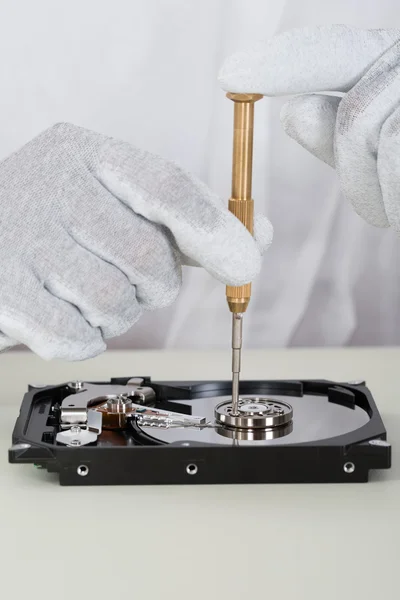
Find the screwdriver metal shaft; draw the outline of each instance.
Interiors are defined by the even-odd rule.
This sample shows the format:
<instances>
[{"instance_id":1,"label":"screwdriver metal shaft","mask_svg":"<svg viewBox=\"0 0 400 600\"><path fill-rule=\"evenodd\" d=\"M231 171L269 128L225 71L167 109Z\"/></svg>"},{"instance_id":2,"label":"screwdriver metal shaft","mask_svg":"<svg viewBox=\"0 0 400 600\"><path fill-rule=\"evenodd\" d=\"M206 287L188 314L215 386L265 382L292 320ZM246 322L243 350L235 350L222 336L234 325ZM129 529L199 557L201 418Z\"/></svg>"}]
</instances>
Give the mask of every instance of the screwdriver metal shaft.
<instances>
[{"instance_id":1,"label":"screwdriver metal shaft","mask_svg":"<svg viewBox=\"0 0 400 600\"><path fill-rule=\"evenodd\" d=\"M241 363L242 335L243 313L233 313L232 318L232 414L234 415L238 414L239 391L239 387Z\"/></svg>"},{"instance_id":2,"label":"screwdriver metal shaft","mask_svg":"<svg viewBox=\"0 0 400 600\"><path fill-rule=\"evenodd\" d=\"M229 204L229 209L253 235L253 214L252 181L254 105L263 96L258 94L246 94L228 93L227 97L234 101L234 126L232 172L232 192ZM242 340L243 315L248 307L251 295L251 282L240 287L227 286L226 293L229 309L233 313L232 326L232 411L236 415L238 411Z\"/></svg>"}]
</instances>

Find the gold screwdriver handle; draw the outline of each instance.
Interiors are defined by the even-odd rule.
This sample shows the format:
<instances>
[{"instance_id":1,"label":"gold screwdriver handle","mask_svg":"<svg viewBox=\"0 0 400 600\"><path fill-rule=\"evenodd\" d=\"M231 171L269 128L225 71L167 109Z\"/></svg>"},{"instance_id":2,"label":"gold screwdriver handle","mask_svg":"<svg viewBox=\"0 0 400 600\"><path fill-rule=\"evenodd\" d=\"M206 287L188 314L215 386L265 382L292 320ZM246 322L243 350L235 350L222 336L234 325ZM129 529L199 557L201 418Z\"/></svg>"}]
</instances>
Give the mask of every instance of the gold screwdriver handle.
<instances>
[{"instance_id":1,"label":"gold screwdriver handle","mask_svg":"<svg viewBox=\"0 0 400 600\"><path fill-rule=\"evenodd\" d=\"M244 94L228 93L227 97L234 101L234 125L232 171L232 192L229 204L229 209L243 224L253 236L253 225L254 203L252 197L253 138L254 116L254 103L263 97L258 94ZM251 293L251 282L240 287L226 286L226 294L229 307L232 313L244 313L250 301Z\"/></svg>"},{"instance_id":2,"label":"gold screwdriver handle","mask_svg":"<svg viewBox=\"0 0 400 600\"><path fill-rule=\"evenodd\" d=\"M251 293L251 283L249 283L238 287L230 286L226 286L226 294L229 307L231 312L236 313L244 313L246 310L250 301ZM248 200L242 200L230 199L229 204L229 209L245 226L252 235L253 233L253 212L254 203L252 199Z\"/></svg>"}]
</instances>

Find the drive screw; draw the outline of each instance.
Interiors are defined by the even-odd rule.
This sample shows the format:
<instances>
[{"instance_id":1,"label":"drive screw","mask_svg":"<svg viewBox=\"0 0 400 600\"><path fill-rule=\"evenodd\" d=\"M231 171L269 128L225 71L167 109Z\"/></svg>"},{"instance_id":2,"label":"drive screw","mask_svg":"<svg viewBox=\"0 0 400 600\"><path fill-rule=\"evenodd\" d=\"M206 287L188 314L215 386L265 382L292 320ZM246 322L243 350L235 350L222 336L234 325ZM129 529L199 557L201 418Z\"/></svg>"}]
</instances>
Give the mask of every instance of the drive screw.
<instances>
[{"instance_id":1,"label":"drive screw","mask_svg":"<svg viewBox=\"0 0 400 600\"><path fill-rule=\"evenodd\" d=\"M82 389L83 387L83 382L81 381L74 381L68 383L68 387L69 387L72 389L77 391Z\"/></svg>"}]
</instances>

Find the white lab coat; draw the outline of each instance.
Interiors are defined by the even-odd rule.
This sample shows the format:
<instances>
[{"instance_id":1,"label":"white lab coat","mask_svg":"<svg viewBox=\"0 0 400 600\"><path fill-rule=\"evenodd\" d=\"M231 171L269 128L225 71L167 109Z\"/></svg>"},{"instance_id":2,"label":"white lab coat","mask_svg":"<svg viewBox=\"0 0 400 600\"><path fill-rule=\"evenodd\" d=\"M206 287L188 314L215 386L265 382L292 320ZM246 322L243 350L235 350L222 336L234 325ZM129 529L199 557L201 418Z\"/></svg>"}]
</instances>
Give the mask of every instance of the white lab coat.
<instances>
[{"instance_id":1,"label":"white lab coat","mask_svg":"<svg viewBox=\"0 0 400 600\"><path fill-rule=\"evenodd\" d=\"M66 121L115 136L177 161L198 175L222 196L229 197L231 160L232 106L217 86L216 75L224 57L250 40L268 37L283 29L312 24L345 23L362 27L400 27L400 15L397 0L332 0L328 3L315 0L145 0L1 0L0 13L0 159L55 122ZM400 281L398 271L400 242L391 231L374 229L363 223L340 196L334 173L285 136L279 124L280 99L262 101L256 105L254 195L258 210L267 212L275 227L275 242L266 257L245 322L246 347L302 345L385 344L400 343ZM111 347L226 347L229 343L230 318L224 297L224 286L197 269L185 269L183 291L174 306L145 316L128 334L110 342Z\"/></svg>"}]
</instances>

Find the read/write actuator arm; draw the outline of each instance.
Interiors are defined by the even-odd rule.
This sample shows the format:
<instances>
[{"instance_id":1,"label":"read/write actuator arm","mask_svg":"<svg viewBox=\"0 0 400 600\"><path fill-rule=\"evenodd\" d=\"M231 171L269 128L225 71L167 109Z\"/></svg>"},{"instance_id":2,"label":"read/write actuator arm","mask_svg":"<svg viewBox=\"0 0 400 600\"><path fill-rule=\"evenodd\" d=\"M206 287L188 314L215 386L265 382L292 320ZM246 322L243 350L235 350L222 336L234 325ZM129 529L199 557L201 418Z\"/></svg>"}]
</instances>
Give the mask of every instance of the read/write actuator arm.
<instances>
[{"instance_id":1,"label":"read/write actuator arm","mask_svg":"<svg viewBox=\"0 0 400 600\"><path fill-rule=\"evenodd\" d=\"M254 103L263 97L259 94L250 94L228 93L227 97L234 102L234 122L233 145L232 178L232 190L229 202L229 209L243 224L253 235L253 217L252 180L253 146ZM229 308L232 314L232 414L238 414L239 386L241 362L243 316L249 304L251 295L251 282L238 287L227 286L226 293Z\"/></svg>"}]
</instances>

